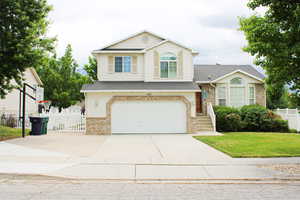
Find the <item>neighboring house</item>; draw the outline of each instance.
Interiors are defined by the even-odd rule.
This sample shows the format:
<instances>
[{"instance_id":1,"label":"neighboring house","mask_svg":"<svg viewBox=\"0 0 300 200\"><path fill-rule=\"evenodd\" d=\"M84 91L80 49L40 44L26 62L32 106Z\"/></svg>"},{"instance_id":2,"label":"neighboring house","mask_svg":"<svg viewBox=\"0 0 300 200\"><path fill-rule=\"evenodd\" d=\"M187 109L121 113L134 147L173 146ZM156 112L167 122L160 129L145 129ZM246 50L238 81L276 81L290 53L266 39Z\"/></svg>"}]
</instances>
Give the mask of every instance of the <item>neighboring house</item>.
<instances>
[{"instance_id":1,"label":"neighboring house","mask_svg":"<svg viewBox=\"0 0 300 200\"><path fill-rule=\"evenodd\" d=\"M6 113L7 114L11 114L18 115L19 111L20 101L20 91L17 89L13 89L11 92L6 95L4 99L0 99L0 114ZM35 69L33 68L29 68L24 72L24 76L25 82L32 86L39 86L43 85ZM26 97L26 114L34 114L38 112L38 105L35 101L28 97ZM30 89L26 89L28 90L26 92L32 96L35 96L34 92Z\"/></svg>"},{"instance_id":2,"label":"neighboring house","mask_svg":"<svg viewBox=\"0 0 300 200\"><path fill-rule=\"evenodd\" d=\"M222 105L239 106L247 104L258 103L265 105L265 94L262 80L263 76L250 66L215 66L193 65L193 58L199 54L190 48L147 31L143 31L127 38L111 44L93 52L98 64L98 81L83 86L82 91L85 95L86 129L86 134L148 133L192 133L204 130L213 131L215 127L211 110L215 102ZM264 97L256 96L261 93ZM243 98L238 98L242 94Z\"/></svg>"}]
</instances>

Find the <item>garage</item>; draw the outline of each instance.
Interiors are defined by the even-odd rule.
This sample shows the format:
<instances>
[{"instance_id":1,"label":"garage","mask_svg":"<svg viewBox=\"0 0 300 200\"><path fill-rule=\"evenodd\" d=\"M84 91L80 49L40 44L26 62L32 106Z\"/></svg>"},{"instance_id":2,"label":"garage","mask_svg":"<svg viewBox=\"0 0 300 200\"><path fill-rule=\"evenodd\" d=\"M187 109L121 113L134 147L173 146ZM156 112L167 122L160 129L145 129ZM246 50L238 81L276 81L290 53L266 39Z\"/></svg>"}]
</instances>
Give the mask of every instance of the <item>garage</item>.
<instances>
[{"instance_id":1,"label":"garage","mask_svg":"<svg viewBox=\"0 0 300 200\"><path fill-rule=\"evenodd\" d=\"M111 128L112 134L124 134L147 133L158 133L187 133L187 127L186 106L184 102L180 101L161 101L117 101L112 104L111 111Z\"/></svg>"}]
</instances>

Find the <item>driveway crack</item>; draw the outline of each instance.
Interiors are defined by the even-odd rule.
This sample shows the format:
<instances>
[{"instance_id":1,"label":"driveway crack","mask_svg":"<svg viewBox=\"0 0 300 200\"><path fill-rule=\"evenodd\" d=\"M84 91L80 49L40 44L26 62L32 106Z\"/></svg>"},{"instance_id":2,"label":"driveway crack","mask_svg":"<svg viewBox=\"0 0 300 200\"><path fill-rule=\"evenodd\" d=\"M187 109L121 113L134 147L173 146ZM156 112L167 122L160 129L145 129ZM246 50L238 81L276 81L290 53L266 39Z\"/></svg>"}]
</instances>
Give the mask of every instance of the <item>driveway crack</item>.
<instances>
[{"instance_id":1,"label":"driveway crack","mask_svg":"<svg viewBox=\"0 0 300 200\"><path fill-rule=\"evenodd\" d=\"M162 152L161 153L160 149L154 141L153 138L153 136L150 136L152 144L153 144L156 149L159 153L162 158L164 158L164 156Z\"/></svg>"}]
</instances>

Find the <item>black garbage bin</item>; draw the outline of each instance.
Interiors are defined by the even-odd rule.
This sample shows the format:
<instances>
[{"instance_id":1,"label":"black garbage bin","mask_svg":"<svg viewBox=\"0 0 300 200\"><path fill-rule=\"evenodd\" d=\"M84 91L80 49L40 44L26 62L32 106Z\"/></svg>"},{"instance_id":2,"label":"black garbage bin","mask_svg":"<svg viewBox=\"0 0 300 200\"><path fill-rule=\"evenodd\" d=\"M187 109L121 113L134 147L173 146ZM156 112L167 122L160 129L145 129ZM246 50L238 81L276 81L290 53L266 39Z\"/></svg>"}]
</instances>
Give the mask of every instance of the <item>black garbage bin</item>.
<instances>
[{"instance_id":1,"label":"black garbage bin","mask_svg":"<svg viewBox=\"0 0 300 200\"><path fill-rule=\"evenodd\" d=\"M30 135L39 135L46 134L47 132L47 127L48 117L30 117L31 127Z\"/></svg>"}]
</instances>

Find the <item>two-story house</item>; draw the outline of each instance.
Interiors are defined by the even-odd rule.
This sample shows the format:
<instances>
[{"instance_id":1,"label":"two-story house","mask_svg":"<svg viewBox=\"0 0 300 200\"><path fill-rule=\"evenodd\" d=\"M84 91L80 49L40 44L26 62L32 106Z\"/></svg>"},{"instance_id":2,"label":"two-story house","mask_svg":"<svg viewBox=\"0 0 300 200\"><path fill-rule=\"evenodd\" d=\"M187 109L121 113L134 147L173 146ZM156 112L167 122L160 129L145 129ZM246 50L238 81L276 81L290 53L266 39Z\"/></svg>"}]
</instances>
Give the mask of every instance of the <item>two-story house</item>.
<instances>
[{"instance_id":1,"label":"two-story house","mask_svg":"<svg viewBox=\"0 0 300 200\"><path fill-rule=\"evenodd\" d=\"M265 98L263 83L263 76L251 66L221 66L193 65L193 59L198 53L190 48L171 40L162 37L147 31L143 31L127 38L113 43L98 50L94 50L93 55L97 58L98 68L97 73L98 81L83 86L82 91L85 95L86 121L86 134L153 133L192 133L204 130L213 131L215 127L212 105L220 105L239 106L258 103L265 106ZM257 97L257 91L264 97Z\"/></svg>"}]
</instances>

